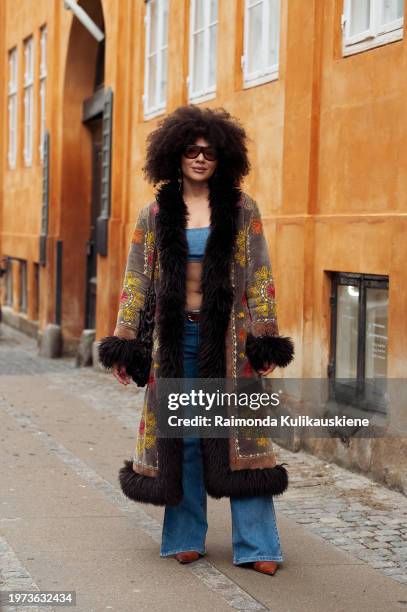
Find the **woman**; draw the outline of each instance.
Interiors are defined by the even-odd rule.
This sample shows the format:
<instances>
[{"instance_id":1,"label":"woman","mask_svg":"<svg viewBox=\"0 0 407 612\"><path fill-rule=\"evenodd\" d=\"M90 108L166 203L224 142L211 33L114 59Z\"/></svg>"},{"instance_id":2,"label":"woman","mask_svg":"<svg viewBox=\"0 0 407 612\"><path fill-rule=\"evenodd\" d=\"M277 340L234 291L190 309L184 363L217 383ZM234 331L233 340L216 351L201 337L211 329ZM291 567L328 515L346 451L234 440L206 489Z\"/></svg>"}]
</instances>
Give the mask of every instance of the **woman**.
<instances>
[{"instance_id":1,"label":"woman","mask_svg":"<svg viewBox=\"0 0 407 612\"><path fill-rule=\"evenodd\" d=\"M182 563L192 562L205 554L206 518L206 491L215 498L230 497L232 516L234 565L249 564L259 572L274 574L282 558L272 496L280 494L288 487L286 468L277 464L270 439L241 437L165 439L156 435L158 410L155 392L157 378L234 378L264 375L288 364L293 359L293 345L290 339L278 335L274 286L267 245L257 204L238 188L242 179L249 171L245 130L224 109L212 110L190 105L179 108L160 122L158 128L149 135L146 164L143 169L147 179L155 185L160 183L155 200L141 210L134 232L126 269L115 335L102 341L101 362L113 368L115 377L123 384L129 384L132 364L143 358L136 336L140 313L149 284L153 282L157 298L151 367L134 455L119 472L122 491L131 499L166 506L160 556L174 556Z\"/></svg>"}]
</instances>

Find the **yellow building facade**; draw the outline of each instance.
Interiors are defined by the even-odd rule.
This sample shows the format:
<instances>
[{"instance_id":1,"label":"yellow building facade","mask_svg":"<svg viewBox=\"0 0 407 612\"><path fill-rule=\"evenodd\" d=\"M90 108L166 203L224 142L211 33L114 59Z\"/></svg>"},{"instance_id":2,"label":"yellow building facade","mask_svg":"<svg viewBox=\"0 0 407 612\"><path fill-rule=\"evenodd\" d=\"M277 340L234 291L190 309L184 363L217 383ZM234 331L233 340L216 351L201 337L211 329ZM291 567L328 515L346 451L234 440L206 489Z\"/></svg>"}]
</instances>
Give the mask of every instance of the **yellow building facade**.
<instances>
[{"instance_id":1,"label":"yellow building facade","mask_svg":"<svg viewBox=\"0 0 407 612\"><path fill-rule=\"evenodd\" d=\"M152 200L153 188L144 181L142 173L147 137L162 117L184 103L224 108L240 119L249 134L252 170L243 187L260 204L274 268L280 331L294 339L297 356L284 375L293 378L360 377L406 377L407 233L407 137L405 70L407 51L403 1L372 0L370 14L359 12L353 0L167 0L80 0L77 4L93 23L93 34L64 0L4 0L0 4L0 83L2 126L0 136L0 253L8 260L3 285L3 319L40 336L50 322L61 327L64 352L73 353L84 328L95 328L97 339L114 330L119 292L133 224L141 207ZM372 446L363 464L362 454L348 449L345 457L337 441L336 454L346 463L385 478L383 468L371 466ZM400 476L386 476L389 483L404 489ZM313 445L325 453L322 441Z\"/></svg>"}]
</instances>

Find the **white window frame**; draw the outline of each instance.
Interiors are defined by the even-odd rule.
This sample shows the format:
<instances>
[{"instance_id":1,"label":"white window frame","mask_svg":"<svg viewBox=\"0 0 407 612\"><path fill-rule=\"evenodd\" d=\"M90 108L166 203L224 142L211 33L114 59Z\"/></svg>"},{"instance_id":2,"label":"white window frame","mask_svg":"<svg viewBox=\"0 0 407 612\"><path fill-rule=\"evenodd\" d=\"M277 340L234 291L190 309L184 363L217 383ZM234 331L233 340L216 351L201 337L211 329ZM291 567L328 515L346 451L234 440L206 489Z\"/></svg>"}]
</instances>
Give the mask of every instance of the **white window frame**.
<instances>
[{"instance_id":1,"label":"white window frame","mask_svg":"<svg viewBox=\"0 0 407 612\"><path fill-rule=\"evenodd\" d=\"M371 0L370 9L370 27L366 30L357 34L351 35L351 5L354 0L344 0L344 12L342 16L343 48L343 56L347 56L399 40L403 38L404 17L398 18L386 24L380 24L384 0Z\"/></svg>"},{"instance_id":2,"label":"white window frame","mask_svg":"<svg viewBox=\"0 0 407 612\"><path fill-rule=\"evenodd\" d=\"M39 149L40 161L43 162L44 146L43 148L45 131L46 113L46 89L47 67L47 27L43 26L40 30L40 57L39 80L39 101L40 123L40 140Z\"/></svg>"},{"instance_id":3,"label":"white window frame","mask_svg":"<svg viewBox=\"0 0 407 612\"><path fill-rule=\"evenodd\" d=\"M165 94L163 100L157 100L161 90L161 83L163 67L162 62L162 54L164 51L167 56L167 67L168 65L168 26L167 29L167 37L165 41L163 40L164 34L163 28L165 23L163 18L165 5L169 6L169 0L148 0L146 7L146 12L144 20L145 28L145 55L144 78L144 94L142 98L143 102L144 115L144 119L149 119L165 112L166 108L167 90L167 79L165 83ZM151 18L151 7L153 2L157 5L157 47L150 54ZM157 63L156 66L155 101L151 104L148 97L150 73L149 66L152 56L156 56Z\"/></svg>"},{"instance_id":4,"label":"white window frame","mask_svg":"<svg viewBox=\"0 0 407 612\"><path fill-rule=\"evenodd\" d=\"M243 73L243 88L247 88L278 79L279 75L279 52L277 63L273 65L266 66L266 59L268 55L268 50L267 46L270 40L267 30L267 25L269 24L270 10L270 5L268 0L258 0L249 7L249 0L245 0L244 21L244 52L241 58L241 65ZM258 4L262 5L263 16L262 21L262 52L263 64L260 70L249 73L248 68L249 63L248 59L249 47L249 10ZM279 9L279 22L278 26L279 36L279 48L281 40L281 0L280 0Z\"/></svg>"},{"instance_id":5,"label":"white window frame","mask_svg":"<svg viewBox=\"0 0 407 612\"><path fill-rule=\"evenodd\" d=\"M190 0L190 24L189 47L189 73L186 80L188 88L188 98L189 102L197 103L209 100L216 97L216 73L215 76L215 84L209 87L210 60L209 60L211 52L215 54L215 64L216 66L217 48L218 19L210 21L210 2L205 0L203 4L204 17L203 15L204 26L196 30L194 29L197 0ZM193 91L194 75L194 70L195 46L196 35L201 32L204 32L204 49L203 53L205 65L205 69L203 77L203 87L199 90ZM216 28L216 40L215 49L210 49L210 32L211 28ZM219 5L216 11L218 16Z\"/></svg>"},{"instance_id":6,"label":"white window frame","mask_svg":"<svg viewBox=\"0 0 407 612\"><path fill-rule=\"evenodd\" d=\"M16 168L18 136L17 131L18 109L18 52L16 46L9 51L9 59L8 102L8 115L9 119L8 124L8 165L11 170Z\"/></svg>"},{"instance_id":7,"label":"white window frame","mask_svg":"<svg viewBox=\"0 0 407 612\"><path fill-rule=\"evenodd\" d=\"M25 166L32 166L33 146L33 133L34 103L34 43L33 36L31 36L24 41L24 158Z\"/></svg>"}]
</instances>

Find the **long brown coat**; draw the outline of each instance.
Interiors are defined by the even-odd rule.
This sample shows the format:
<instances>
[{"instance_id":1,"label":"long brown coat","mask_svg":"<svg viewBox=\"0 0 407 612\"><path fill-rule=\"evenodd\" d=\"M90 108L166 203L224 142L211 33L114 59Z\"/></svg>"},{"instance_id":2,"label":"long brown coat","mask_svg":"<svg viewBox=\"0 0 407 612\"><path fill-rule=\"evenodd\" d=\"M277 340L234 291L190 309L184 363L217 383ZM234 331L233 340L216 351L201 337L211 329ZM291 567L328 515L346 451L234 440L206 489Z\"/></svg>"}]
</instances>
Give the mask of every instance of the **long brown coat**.
<instances>
[{"instance_id":1,"label":"long brown coat","mask_svg":"<svg viewBox=\"0 0 407 612\"><path fill-rule=\"evenodd\" d=\"M151 277L154 247L158 253L154 275L154 283L157 299L151 368L133 457L120 471L120 480L123 491L131 499L158 504L178 504L182 496L182 439L164 439L156 436L157 416L156 385L157 378L183 378L183 336L186 295L185 282L188 249L186 237L187 209L176 183L166 183L157 190L156 199L141 210L134 230L126 268L115 335L129 338L129 332L136 334L140 312ZM210 189L211 229L203 259L201 280L202 298L198 360L198 376L204 378L235 378L251 376L270 361L283 368L293 359L293 346L290 339L278 335L275 289L269 255L258 207L255 201L237 188L224 186ZM281 494L289 484L285 467L277 464L270 438L235 438L225 439L201 439L207 492L214 497ZM133 360L139 358L136 340L123 340L123 363L128 359L130 342ZM104 364L111 365L109 359L104 352ZM114 362L118 362L116 343Z\"/></svg>"}]
</instances>

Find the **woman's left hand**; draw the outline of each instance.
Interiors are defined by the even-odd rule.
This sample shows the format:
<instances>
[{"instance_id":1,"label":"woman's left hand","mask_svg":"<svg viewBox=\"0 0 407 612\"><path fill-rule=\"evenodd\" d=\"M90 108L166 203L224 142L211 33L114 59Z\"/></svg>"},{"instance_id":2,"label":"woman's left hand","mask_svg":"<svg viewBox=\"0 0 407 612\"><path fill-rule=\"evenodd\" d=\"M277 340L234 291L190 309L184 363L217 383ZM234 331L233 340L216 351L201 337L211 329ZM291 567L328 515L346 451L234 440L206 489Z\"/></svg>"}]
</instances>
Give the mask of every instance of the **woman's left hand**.
<instances>
[{"instance_id":1,"label":"woman's left hand","mask_svg":"<svg viewBox=\"0 0 407 612\"><path fill-rule=\"evenodd\" d=\"M261 370L257 370L260 375L261 376L265 376L270 373L277 367L275 363L267 363Z\"/></svg>"}]
</instances>

